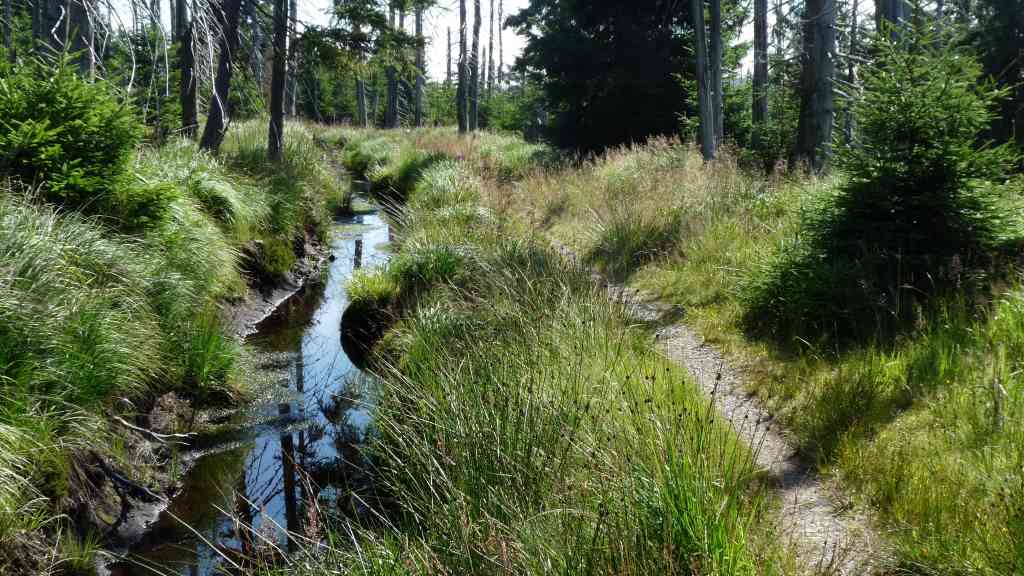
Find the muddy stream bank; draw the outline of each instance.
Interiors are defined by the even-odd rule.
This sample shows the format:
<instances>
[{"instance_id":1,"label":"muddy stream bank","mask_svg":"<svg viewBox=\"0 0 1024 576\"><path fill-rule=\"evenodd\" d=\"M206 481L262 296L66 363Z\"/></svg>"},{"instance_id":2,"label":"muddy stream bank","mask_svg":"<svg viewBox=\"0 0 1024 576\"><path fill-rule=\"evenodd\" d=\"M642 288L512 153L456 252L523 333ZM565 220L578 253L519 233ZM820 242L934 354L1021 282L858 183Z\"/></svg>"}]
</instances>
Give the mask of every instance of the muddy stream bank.
<instances>
[{"instance_id":1,"label":"muddy stream bank","mask_svg":"<svg viewBox=\"0 0 1024 576\"><path fill-rule=\"evenodd\" d=\"M188 467L179 490L139 542L126 551L123 559L107 566L108 573L117 576L167 575L206 576L269 550L289 551L298 544L289 534L308 534L314 530L309 525L313 506L328 514L358 514L347 495L369 482L361 468L360 446L367 433L375 388L371 378L355 367L342 349L339 327L348 301L344 284L356 269L378 265L387 260L388 225L381 213L372 212L340 219L331 231L328 261L320 277L314 277L257 326L245 341L257 360L250 377L258 399L217 425L216 430L193 439L177 458Z\"/></svg>"}]
</instances>

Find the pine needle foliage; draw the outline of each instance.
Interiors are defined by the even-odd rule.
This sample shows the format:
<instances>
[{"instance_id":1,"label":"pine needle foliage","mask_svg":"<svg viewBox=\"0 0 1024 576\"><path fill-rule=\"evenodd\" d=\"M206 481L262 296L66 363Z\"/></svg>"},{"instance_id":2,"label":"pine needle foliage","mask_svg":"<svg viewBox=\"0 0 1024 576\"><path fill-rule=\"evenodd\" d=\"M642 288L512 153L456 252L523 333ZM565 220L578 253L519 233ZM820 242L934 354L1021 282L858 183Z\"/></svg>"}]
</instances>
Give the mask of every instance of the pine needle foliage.
<instances>
[{"instance_id":1,"label":"pine needle foliage","mask_svg":"<svg viewBox=\"0 0 1024 576\"><path fill-rule=\"evenodd\" d=\"M979 138L992 119L993 107L1003 93L981 80L981 68L974 58L955 48L950 38L916 23L892 41L884 34L875 38L875 60L863 69L863 96L849 104L860 132L855 142L839 150L835 162L844 179L834 192L808 211L797 239L773 262L758 272L746 291L749 327L785 339L792 337L854 341L889 334L914 321L935 295L984 285L1001 253L1022 237L1020 221L1010 203L1007 180L1015 158L1007 146L991 146Z\"/></svg>"}]
</instances>

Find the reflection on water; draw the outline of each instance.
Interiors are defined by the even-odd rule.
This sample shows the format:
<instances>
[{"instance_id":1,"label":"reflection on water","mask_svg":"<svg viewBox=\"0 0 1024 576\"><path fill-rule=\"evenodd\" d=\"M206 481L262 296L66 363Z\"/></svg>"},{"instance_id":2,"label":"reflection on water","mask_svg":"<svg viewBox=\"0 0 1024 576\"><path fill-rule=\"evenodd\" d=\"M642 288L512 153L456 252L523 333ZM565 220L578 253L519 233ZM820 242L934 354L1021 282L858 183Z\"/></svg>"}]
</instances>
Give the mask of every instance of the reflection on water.
<instances>
[{"instance_id":1,"label":"reflection on water","mask_svg":"<svg viewBox=\"0 0 1024 576\"><path fill-rule=\"evenodd\" d=\"M351 513L352 500L345 496L367 485L361 472L359 447L370 420L367 404L374 392L368 377L353 366L341 349L339 327L348 300L343 286L353 270L382 262L387 257L380 249L389 239L388 228L378 214L368 214L341 221L332 234L332 260L324 280L308 286L260 325L249 342L259 353L261 371L275 379L283 394L273 394L277 400L257 406L240 418L234 431L196 443L194 449L203 452L184 479L184 488L127 560L111 568L115 576L166 574L205 576L260 553L271 554L293 550L296 544L290 534L315 536L315 527L307 526L312 506L342 514Z\"/></svg>"}]
</instances>

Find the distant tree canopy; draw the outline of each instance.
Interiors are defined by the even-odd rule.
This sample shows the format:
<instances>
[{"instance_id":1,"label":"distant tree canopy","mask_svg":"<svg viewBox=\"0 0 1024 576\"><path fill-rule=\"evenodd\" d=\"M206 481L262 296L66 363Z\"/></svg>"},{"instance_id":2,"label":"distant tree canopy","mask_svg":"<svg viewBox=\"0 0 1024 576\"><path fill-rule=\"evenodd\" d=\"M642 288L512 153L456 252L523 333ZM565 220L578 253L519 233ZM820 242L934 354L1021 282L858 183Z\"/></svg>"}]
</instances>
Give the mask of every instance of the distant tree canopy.
<instances>
[{"instance_id":1,"label":"distant tree canopy","mask_svg":"<svg viewBox=\"0 0 1024 576\"><path fill-rule=\"evenodd\" d=\"M612 0L582 1L532 0L528 7L506 21L527 39L518 67L536 77L543 88L549 109L553 113L551 138L557 144L592 150L633 141L641 141L655 135L678 132L680 115L691 113L684 88L678 79L679 72L693 69L688 12L683 2L665 0L639 0L627 3Z\"/></svg>"}]
</instances>

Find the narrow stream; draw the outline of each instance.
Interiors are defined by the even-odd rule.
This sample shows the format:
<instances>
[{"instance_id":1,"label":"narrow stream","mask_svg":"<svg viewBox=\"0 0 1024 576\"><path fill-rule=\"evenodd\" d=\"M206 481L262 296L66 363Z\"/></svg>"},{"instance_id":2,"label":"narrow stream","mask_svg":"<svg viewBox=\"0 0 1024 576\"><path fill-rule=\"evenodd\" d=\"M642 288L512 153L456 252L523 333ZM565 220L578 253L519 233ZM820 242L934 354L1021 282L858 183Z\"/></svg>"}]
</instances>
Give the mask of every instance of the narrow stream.
<instances>
[{"instance_id":1,"label":"narrow stream","mask_svg":"<svg viewBox=\"0 0 1024 576\"><path fill-rule=\"evenodd\" d=\"M339 326L348 301L344 284L356 268L378 265L388 258L384 248L389 238L387 224L378 213L368 213L339 221L332 231L331 246L333 258L322 281L310 283L258 326L258 332L247 341L257 354L256 390L266 390L263 399L232 419L220 433L199 440L191 448L195 462L184 479L184 487L127 559L112 567L113 576L169 575L207 576L269 542L286 552L297 544L287 535L310 532L306 524L312 504L323 510L350 508L349 499L339 497L367 482L355 464L361 460L359 449L370 419L367 403L372 401L373 388L368 376L353 366L341 348Z\"/></svg>"}]
</instances>

